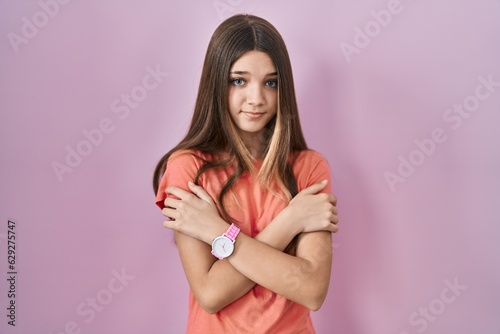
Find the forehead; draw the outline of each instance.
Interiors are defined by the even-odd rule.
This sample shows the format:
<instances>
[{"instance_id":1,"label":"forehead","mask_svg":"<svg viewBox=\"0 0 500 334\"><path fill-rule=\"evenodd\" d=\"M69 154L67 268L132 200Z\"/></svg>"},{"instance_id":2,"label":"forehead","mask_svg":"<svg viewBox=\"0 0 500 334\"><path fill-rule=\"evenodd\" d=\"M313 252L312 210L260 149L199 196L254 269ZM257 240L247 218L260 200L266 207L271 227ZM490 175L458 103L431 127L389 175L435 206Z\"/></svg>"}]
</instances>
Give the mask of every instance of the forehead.
<instances>
[{"instance_id":1,"label":"forehead","mask_svg":"<svg viewBox=\"0 0 500 334\"><path fill-rule=\"evenodd\" d=\"M275 65L271 58L267 53L253 50L245 53L236 60L231 68L231 71L242 71L249 72L249 74L268 74L276 71Z\"/></svg>"}]
</instances>

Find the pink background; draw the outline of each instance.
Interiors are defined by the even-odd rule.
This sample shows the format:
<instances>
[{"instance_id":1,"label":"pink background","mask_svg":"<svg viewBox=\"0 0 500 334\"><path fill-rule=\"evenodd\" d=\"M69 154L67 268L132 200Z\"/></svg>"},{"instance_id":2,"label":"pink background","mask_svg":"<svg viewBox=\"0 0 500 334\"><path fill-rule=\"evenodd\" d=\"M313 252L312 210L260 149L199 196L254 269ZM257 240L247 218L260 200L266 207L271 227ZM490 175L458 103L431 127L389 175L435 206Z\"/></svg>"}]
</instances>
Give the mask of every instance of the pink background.
<instances>
[{"instance_id":1,"label":"pink background","mask_svg":"<svg viewBox=\"0 0 500 334\"><path fill-rule=\"evenodd\" d=\"M335 250L331 288L322 309L313 314L318 334L500 333L500 225L500 147L500 1L488 0L472 1L375 0L355 1L261 1L239 0L195 1L74 1L54 7L55 0L29 1L0 1L0 141L1 145L0 212L1 296L0 333L183 333L186 321L188 288L170 232L162 227L162 215L155 205L150 182L153 169L159 157L180 140L189 123L208 41L217 24L234 12L252 12L271 21L283 35L291 55L303 129L310 146L324 154L331 164L341 221L341 232L334 236ZM16 257L16 327L7 326L7 219L17 222ZM68 147L79 147L87 154L59 179L52 166L56 162L64 165ZM396 174L402 158L418 166L401 168L404 177L390 187L384 175L387 171ZM89 147L82 131L97 129L102 121L109 129ZM132 94L140 101L126 114L127 107L117 100L114 113L111 105L123 94ZM169 74L147 82L152 90L141 88L148 68ZM464 117L447 110L465 103L472 111ZM22 44L10 43L15 33L22 38L23 30L29 37ZM479 77L496 82L489 90L482 86ZM348 44L359 49L349 56L341 50ZM426 143L427 155L418 152L417 140ZM432 143L431 133L437 128L442 132ZM126 276L121 283L114 277L123 270ZM96 312L87 303L97 299Z\"/></svg>"}]
</instances>

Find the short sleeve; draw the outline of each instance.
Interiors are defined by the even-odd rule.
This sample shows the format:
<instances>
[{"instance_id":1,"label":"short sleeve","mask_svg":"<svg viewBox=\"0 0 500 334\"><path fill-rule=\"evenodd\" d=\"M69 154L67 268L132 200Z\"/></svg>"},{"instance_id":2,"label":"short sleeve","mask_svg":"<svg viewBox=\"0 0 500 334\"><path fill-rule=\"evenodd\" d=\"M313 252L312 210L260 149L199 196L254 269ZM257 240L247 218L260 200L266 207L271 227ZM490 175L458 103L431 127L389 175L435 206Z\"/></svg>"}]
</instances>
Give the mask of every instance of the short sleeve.
<instances>
[{"instance_id":1,"label":"short sleeve","mask_svg":"<svg viewBox=\"0 0 500 334\"><path fill-rule=\"evenodd\" d=\"M156 198L156 203L160 209L164 209L164 201L167 197L165 190L167 187L174 186L189 191L188 186L188 181L194 181L194 179L200 166L200 160L194 156L192 152L184 150L175 152L170 156L167 162L167 167L165 172L161 179Z\"/></svg>"},{"instance_id":2,"label":"short sleeve","mask_svg":"<svg viewBox=\"0 0 500 334\"><path fill-rule=\"evenodd\" d=\"M302 151L297 158L293 168L297 180L298 190L300 191L316 183L318 183L326 179L328 182L327 186L320 192L325 193L331 193L332 189L331 180L332 182L330 167L328 161L318 152L312 150Z\"/></svg>"}]
</instances>

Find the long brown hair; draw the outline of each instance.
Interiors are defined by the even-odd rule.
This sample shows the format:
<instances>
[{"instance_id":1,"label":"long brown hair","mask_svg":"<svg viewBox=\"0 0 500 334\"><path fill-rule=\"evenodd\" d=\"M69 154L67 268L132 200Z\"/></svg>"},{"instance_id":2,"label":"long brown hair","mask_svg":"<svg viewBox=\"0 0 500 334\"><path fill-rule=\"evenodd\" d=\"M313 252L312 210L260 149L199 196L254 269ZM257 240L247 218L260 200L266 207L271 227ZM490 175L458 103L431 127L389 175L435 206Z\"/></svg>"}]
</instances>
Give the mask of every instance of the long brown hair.
<instances>
[{"instance_id":1,"label":"long brown hair","mask_svg":"<svg viewBox=\"0 0 500 334\"><path fill-rule=\"evenodd\" d=\"M223 197L244 172L254 172L253 158L238 134L237 128L230 116L228 101L228 93L230 69L235 61L246 52L255 50L267 53L273 61L278 74L277 114L266 124L264 157L258 176L261 186L269 188L274 181L287 199L292 199L298 192L290 161L294 154L307 148L300 125L296 100L290 59L284 42L280 34L267 20L251 15L235 15L221 23L212 36L206 54L193 116L188 132L182 141L160 159L154 172L153 185L155 193L157 193L160 181L166 169L167 161L171 154L180 149L193 149L214 156L224 153L224 158L209 160L202 159L203 163L193 182L197 183L200 175L208 169L234 167L234 171L222 188L218 198L224 217L227 221L233 222L224 206Z\"/></svg>"}]
</instances>

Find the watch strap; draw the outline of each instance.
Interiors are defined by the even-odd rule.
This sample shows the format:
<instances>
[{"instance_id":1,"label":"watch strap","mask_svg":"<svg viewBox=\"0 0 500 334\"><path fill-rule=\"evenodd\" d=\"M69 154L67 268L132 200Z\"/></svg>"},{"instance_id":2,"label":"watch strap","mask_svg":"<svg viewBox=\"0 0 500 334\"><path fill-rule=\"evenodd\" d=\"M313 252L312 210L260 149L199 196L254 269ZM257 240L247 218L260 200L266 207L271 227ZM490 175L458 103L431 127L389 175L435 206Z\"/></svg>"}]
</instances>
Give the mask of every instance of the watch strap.
<instances>
[{"instance_id":1,"label":"watch strap","mask_svg":"<svg viewBox=\"0 0 500 334\"><path fill-rule=\"evenodd\" d=\"M240 231L240 229L237 225L233 224L231 224L227 231L223 234L232 241L234 242L236 238Z\"/></svg>"}]
</instances>

